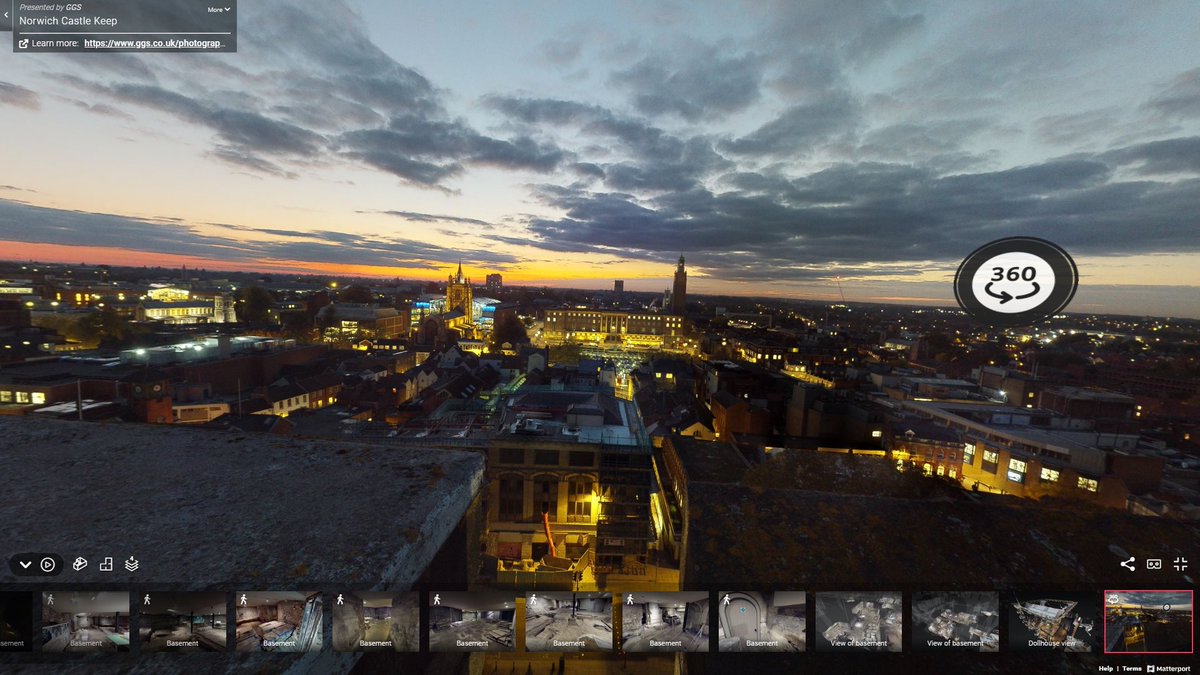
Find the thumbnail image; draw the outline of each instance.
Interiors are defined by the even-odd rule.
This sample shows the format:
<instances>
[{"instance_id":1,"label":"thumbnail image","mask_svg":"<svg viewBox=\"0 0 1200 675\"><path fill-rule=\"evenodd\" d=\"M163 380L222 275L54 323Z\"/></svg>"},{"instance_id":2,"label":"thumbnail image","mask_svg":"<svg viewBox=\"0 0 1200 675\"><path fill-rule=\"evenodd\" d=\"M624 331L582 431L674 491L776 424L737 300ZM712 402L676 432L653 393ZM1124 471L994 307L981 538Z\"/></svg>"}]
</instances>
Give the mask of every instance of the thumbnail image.
<instances>
[{"instance_id":1,"label":"thumbnail image","mask_svg":"<svg viewBox=\"0 0 1200 675\"><path fill-rule=\"evenodd\" d=\"M622 650L628 652L708 652L709 632L709 593L702 592L647 593L624 593L623 614Z\"/></svg>"},{"instance_id":2,"label":"thumbnail image","mask_svg":"<svg viewBox=\"0 0 1200 675\"><path fill-rule=\"evenodd\" d=\"M612 610L612 595L608 593L549 592L527 592L525 606L525 651L536 652L544 651L563 652L596 651L611 651L613 647Z\"/></svg>"},{"instance_id":3,"label":"thumbnail image","mask_svg":"<svg viewBox=\"0 0 1200 675\"><path fill-rule=\"evenodd\" d=\"M999 594L994 592L926 592L913 594L912 604L913 649L918 651L929 650L953 650L995 652L999 651Z\"/></svg>"},{"instance_id":4,"label":"thumbnail image","mask_svg":"<svg viewBox=\"0 0 1200 675\"><path fill-rule=\"evenodd\" d=\"M42 604L42 652L125 652L130 650L130 609L129 594L124 592L44 592Z\"/></svg>"},{"instance_id":5,"label":"thumbnail image","mask_svg":"<svg viewBox=\"0 0 1200 675\"><path fill-rule=\"evenodd\" d=\"M900 652L903 645L902 598L900 592L834 592L816 594L815 617L818 651L879 651Z\"/></svg>"},{"instance_id":6,"label":"thumbnail image","mask_svg":"<svg viewBox=\"0 0 1200 675\"><path fill-rule=\"evenodd\" d=\"M343 652L391 650L405 652L419 651L419 592L401 593L343 591L333 596L333 645L335 650Z\"/></svg>"},{"instance_id":7,"label":"thumbnail image","mask_svg":"<svg viewBox=\"0 0 1200 675\"><path fill-rule=\"evenodd\" d=\"M32 650L33 642L33 594L28 592L0 592L0 652L27 652Z\"/></svg>"},{"instance_id":8,"label":"thumbnail image","mask_svg":"<svg viewBox=\"0 0 1200 675\"><path fill-rule=\"evenodd\" d=\"M509 591L454 592L435 592L429 592L429 650L433 652L484 651L509 651L513 650L516 612L515 592Z\"/></svg>"},{"instance_id":9,"label":"thumbnail image","mask_svg":"<svg viewBox=\"0 0 1200 675\"><path fill-rule=\"evenodd\" d=\"M718 595L719 651L790 651L801 652L806 650L807 609L805 592L759 592L723 591Z\"/></svg>"},{"instance_id":10,"label":"thumbnail image","mask_svg":"<svg viewBox=\"0 0 1200 675\"><path fill-rule=\"evenodd\" d=\"M1065 593L1051 594L1017 593L1013 597L1009 613L1008 630L1009 648L1015 651L1023 651L1053 649L1074 652L1092 652L1097 644L1098 633L1096 624L1097 606L1095 593Z\"/></svg>"},{"instance_id":11,"label":"thumbnail image","mask_svg":"<svg viewBox=\"0 0 1200 675\"><path fill-rule=\"evenodd\" d=\"M243 652L263 651L282 652L307 652L321 649L323 640L322 629L322 617L323 607L321 593L314 591L253 592L249 591L238 591L235 596L236 651Z\"/></svg>"},{"instance_id":12,"label":"thumbnail image","mask_svg":"<svg viewBox=\"0 0 1200 675\"><path fill-rule=\"evenodd\" d=\"M1105 653L1166 653L1189 654L1194 653L1194 616L1192 591L1151 590L1147 591L1107 591L1104 595L1104 631Z\"/></svg>"},{"instance_id":13,"label":"thumbnail image","mask_svg":"<svg viewBox=\"0 0 1200 675\"><path fill-rule=\"evenodd\" d=\"M227 594L223 592L151 592L144 592L138 606L139 614L139 643L142 652L159 651L174 652L226 651L228 647L227 623Z\"/></svg>"}]
</instances>

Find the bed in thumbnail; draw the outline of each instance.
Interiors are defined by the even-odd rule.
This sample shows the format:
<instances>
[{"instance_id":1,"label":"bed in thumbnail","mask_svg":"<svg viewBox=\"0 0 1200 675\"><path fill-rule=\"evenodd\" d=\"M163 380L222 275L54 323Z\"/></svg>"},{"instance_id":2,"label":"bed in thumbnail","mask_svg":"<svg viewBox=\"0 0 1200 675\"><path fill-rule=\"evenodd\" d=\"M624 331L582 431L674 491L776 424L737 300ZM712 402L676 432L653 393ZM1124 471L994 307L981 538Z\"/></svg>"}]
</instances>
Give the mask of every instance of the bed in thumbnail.
<instances>
[{"instance_id":1,"label":"bed in thumbnail","mask_svg":"<svg viewBox=\"0 0 1200 675\"><path fill-rule=\"evenodd\" d=\"M321 649L322 644L322 601L320 592L289 591L265 592L238 591L235 598L236 634L236 651L304 652Z\"/></svg>"}]
</instances>

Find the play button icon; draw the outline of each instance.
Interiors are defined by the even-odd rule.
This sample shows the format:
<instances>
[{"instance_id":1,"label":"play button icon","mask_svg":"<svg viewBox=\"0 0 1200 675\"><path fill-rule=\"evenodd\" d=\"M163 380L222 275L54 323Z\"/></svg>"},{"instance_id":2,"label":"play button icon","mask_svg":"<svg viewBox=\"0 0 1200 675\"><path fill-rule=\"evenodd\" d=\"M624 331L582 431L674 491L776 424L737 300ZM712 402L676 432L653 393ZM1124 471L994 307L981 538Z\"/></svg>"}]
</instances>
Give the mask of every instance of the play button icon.
<instances>
[{"instance_id":1,"label":"play button icon","mask_svg":"<svg viewBox=\"0 0 1200 675\"><path fill-rule=\"evenodd\" d=\"M63 562L61 557L53 553L35 553L18 554L11 557L9 562L11 572L16 576L56 576L62 572Z\"/></svg>"}]
</instances>

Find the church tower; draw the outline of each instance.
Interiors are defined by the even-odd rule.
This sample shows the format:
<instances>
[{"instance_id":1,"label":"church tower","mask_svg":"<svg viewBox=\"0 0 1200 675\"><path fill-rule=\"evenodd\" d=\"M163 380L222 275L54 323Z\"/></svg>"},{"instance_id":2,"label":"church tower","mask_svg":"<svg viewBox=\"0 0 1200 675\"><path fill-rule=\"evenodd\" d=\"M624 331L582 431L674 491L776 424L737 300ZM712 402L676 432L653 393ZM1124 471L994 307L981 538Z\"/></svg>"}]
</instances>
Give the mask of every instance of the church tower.
<instances>
[{"instance_id":1,"label":"church tower","mask_svg":"<svg viewBox=\"0 0 1200 675\"><path fill-rule=\"evenodd\" d=\"M470 278L464 278L460 259L458 267L457 274L449 277L446 290L446 304L445 311L449 312L457 309L463 312L467 323L473 323L475 318L473 314L473 293Z\"/></svg>"},{"instance_id":2,"label":"church tower","mask_svg":"<svg viewBox=\"0 0 1200 675\"><path fill-rule=\"evenodd\" d=\"M686 301L686 295L687 273L685 270L685 262L684 257L681 252L675 273L673 287L671 295L671 303L670 312L674 315L682 315L685 313Z\"/></svg>"}]
</instances>

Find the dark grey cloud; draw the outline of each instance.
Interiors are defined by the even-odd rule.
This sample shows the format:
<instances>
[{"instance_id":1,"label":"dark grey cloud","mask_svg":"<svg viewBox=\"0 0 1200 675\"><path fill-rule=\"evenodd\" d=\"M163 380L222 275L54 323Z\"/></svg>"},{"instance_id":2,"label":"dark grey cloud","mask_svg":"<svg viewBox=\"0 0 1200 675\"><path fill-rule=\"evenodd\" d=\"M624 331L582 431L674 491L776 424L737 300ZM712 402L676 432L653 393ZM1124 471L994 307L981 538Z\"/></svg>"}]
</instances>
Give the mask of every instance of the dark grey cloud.
<instances>
[{"instance_id":1,"label":"dark grey cloud","mask_svg":"<svg viewBox=\"0 0 1200 675\"><path fill-rule=\"evenodd\" d=\"M314 157L323 143L323 138L314 132L249 110L220 107L155 85L119 84L109 90L116 99L151 107L174 114L188 121L208 127L230 146L254 153L293 155L303 157Z\"/></svg>"},{"instance_id":2,"label":"dark grey cloud","mask_svg":"<svg viewBox=\"0 0 1200 675\"><path fill-rule=\"evenodd\" d=\"M722 142L719 146L721 150L738 155L765 156L793 156L807 154L839 133L853 131L860 123L860 104L846 93L826 98L818 101L791 106L777 117L747 135Z\"/></svg>"},{"instance_id":3,"label":"dark grey cloud","mask_svg":"<svg viewBox=\"0 0 1200 675\"><path fill-rule=\"evenodd\" d=\"M787 100L813 100L829 93L846 87L846 79L843 65L839 62L835 54L827 50L808 48L797 44L794 51L789 52L778 67L775 73L767 78L767 83Z\"/></svg>"},{"instance_id":4,"label":"dark grey cloud","mask_svg":"<svg viewBox=\"0 0 1200 675\"><path fill-rule=\"evenodd\" d=\"M8 82L0 81L0 105L8 105L25 108L32 110L36 110L40 108L40 96L35 92L22 86Z\"/></svg>"},{"instance_id":5,"label":"dark grey cloud","mask_svg":"<svg viewBox=\"0 0 1200 675\"><path fill-rule=\"evenodd\" d=\"M561 125L581 124L595 120L612 117L613 113L600 106L560 99L542 98L530 98L496 95L485 97L485 103L513 119L530 125L543 124Z\"/></svg>"},{"instance_id":6,"label":"dark grey cloud","mask_svg":"<svg viewBox=\"0 0 1200 675\"><path fill-rule=\"evenodd\" d=\"M528 125L545 125L576 129L585 136L606 145L623 158L612 162L596 161L572 165L573 169L585 176L603 179L611 189L624 191L635 190L658 191L687 190L694 188L706 176L732 169L734 164L715 150L713 140L705 136L680 137L639 118L619 114L605 107L555 99L491 96L484 101L513 121ZM588 147L582 151L594 156L597 152Z\"/></svg>"},{"instance_id":7,"label":"dark grey cloud","mask_svg":"<svg viewBox=\"0 0 1200 675\"><path fill-rule=\"evenodd\" d=\"M897 10L896 3L882 3L869 0L810 0L801 3L788 0L773 0L755 7L763 12L765 27L765 37L777 49L814 47L834 55L843 63L859 65L872 61L920 30L924 23L924 16L918 12L905 12Z\"/></svg>"},{"instance_id":8,"label":"dark grey cloud","mask_svg":"<svg viewBox=\"0 0 1200 675\"><path fill-rule=\"evenodd\" d=\"M735 191L719 193L700 188L641 199L629 194L590 191L582 188L542 187L538 199L564 215L558 218L529 218L526 223L528 238L510 238L505 243L523 243L552 251L593 253L668 262L676 249L685 249L691 262L723 280L830 278L834 273L865 276L897 273L897 268L911 272L956 261L981 244L1005 236L1030 235L1051 238L1074 253L1098 255L1200 252L1200 179L1165 181L1117 181L1111 165L1119 155L1080 155L998 171L942 175L928 167L894 163L846 163L795 179L771 172L734 172L726 178ZM1189 139L1179 146L1129 147L1127 157L1185 157Z\"/></svg>"},{"instance_id":9,"label":"dark grey cloud","mask_svg":"<svg viewBox=\"0 0 1200 675\"><path fill-rule=\"evenodd\" d=\"M366 129L346 132L335 140L334 147L344 155L356 158L410 182L432 186L462 172L464 164L488 165L505 168L546 172L552 170L566 159L566 153L550 143L537 141L525 135L505 141L480 134L464 122L456 120L435 120L415 115L405 115L391 119L386 129Z\"/></svg>"},{"instance_id":10,"label":"dark grey cloud","mask_svg":"<svg viewBox=\"0 0 1200 675\"><path fill-rule=\"evenodd\" d=\"M319 110L338 99L357 103L380 112L384 118L405 114L442 115L444 111L441 95L427 78L415 70L397 63L369 38L366 24L356 11L342 3L318 2L288 2L249 8L258 14L243 22L239 34L239 52L244 43L256 56L281 69L276 73L285 83L284 92L292 102Z\"/></svg>"},{"instance_id":11,"label":"dark grey cloud","mask_svg":"<svg viewBox=\"0 0 1200 675\"><path fill-rule=\"evenodd\" d=\"M124 111L116 108L110 105L101 103L98 104L75 100L71 102L80 108L96 114L132 121L135 117Z\"/></svg>"},{"instance_id":12,"label":"dark grey cloud","mask_svg":"<svg viewBox=\"0 0 1200 675\"><path fill-rule=\"evenodd\" d=\"M278 164L263 158L258 154L233 146L218 146L210 151L209 155L232 165L239 166L257 173L272 175L282 178L291 179L297 178L299 174L285 169Z\"/></svg>"},{"instance_id":13,"label":"dark grey cloud","mask_svg":"<svg viewBox=\"0 0 1200 675\"><path fill-rule=\"evenodd\" d=\"M611 78L614 83L630 90L634 105L641 113L649 115L674 114L693 122L742 110L760 99L759 85L765 60L755 53L729 55L716 46L705 45L681 58L662 56L647 57L628 69L615 73Z\"/></svg>"},{"instance_id":14,"label":"dark grey cloud","mask_svg":"<svg viewBox=\"0 0 1200 675\"><path fill-rule=\"evenodd\" d=\"M1149 142L1127 147L1107 153L1105 157L1121 164L1133 164L1138 173L1150 175L1158 174L1189 173L1200 173L1200 137L1175 138Z\"/></svg>"},{"instance_id":15,"label":"dark grey cloud","mask_svg":"<svg viewBox=\"0 0 1200 675\"><path fill-rule=\"evenodd\" d=\"M302 2L248 6L239 39L239 54L253 55L253 64L217 58L198 63L167 57L106 59L101 66L54 75L59 80L88 93L101 113L117 111L112 101L155 109L215 133L210 156L254 173L289 178L314 165L345 161L365 164L418 186L445 189L443 183L475 165L548 173L570 158L550 142L528 135L497 139L479 132L464 121L447 115L441 92L423 75L396 62L369 39L363 18L342 3Z\"/></svg>"},{"instance_id":16,"label":"dark grey cloud","mask_svg":"<svg viewBox=\"0 0 1200 675\"><path fill-rule=\"evenodd\" d=\"M1116 111L1110 110L1097 110L1041 117L1034 122L1034 134L1037 139L1048 144L1075 146L1088 143L1098 143L1103 137L1099 132L1109 129L1117 122Z\"/></svg>"},{"instance_id":17,"label":"dark grey cloud","mask_svg":"<svg viewBox=\"0 0 1200 675\"><path fill-rule=\"evenodd\" d=\"M256 245L261 256L269 260L296 261L331 264L420 267L433 269L443 267L460 258L467 263L479 265L513 264L518 259L508 254L484 250L460 251L421 241L393 239L386 240L364 237L351 244L335 246L315 241L275 242Z\"/></svg>"},{"instance_id":18,"label":"dark grey cloud","mask_svg":"<svg viewBox=\"0 0 1200 675\"><path fill-rule=\"evenodd\" d=\"M125 248L139 252L189 256L249 265L295 262L389 266L439 267L459 258L477 264L508 265L518 261L513 255L491 251L460 251L433 244L398 237L325 230L303 231L224 224L209 224L239 233L231 236L213 235L173 218L143 219L110 214L39 207L0 198L0 240L73 246ZM267 235L274 238L266 240L247 239L244 234Z\"/></svg>"},{"instance_id":19,"label":"dark grey cloud","mask_svg":"<svg viewBox=\"0 0 1200 675\"><path fill-rule=\"evenodd\" d=\"M144 252L205 257L218 260L228 259L241 260L247 259L239 241L233 238L200 236L192 228L169 221L138 219L109 214L40 207L0 198L0 239L28 243L40 243L72 246L131 247Z\"/></svg>"},{"instance_id":20,"label":"dark grey cloud","mask_svg":"<svg viewBox=\"0 0 1200 675\"><path fill-rule=\"evenodd\" d=\"M571 165L571 169L581 176L593 178L603 179L606 174L604 169L597 164L588 162L576 162Z\"/></svg>"},{"instance_id":21,"label":"dark grey cloud","mask_svg":"<svg viewBox=\"0 0 1200 675\"><path fill-rule=\"evenodd\" d=\"M986 118L966 118L962 119L940 119L902 122L874 128L864 133L856 152L862 156L880 160L903 161L942 164L940 160L963 155L962 147L969 139L990 128L994 121Z\"/></svg>"},{"instance_id":22,"label":"dark grey cloud","mask_svg":"<svg viewBox=\"0 0 1200 675\"><path fill-rule=\"evenodd\" d=\"M1147 108L1164 116L1175 118L1193 118L1200 117L1200 66L1186 71L1180 74L1160 93L1154 97L1146 104Z\"/></svg>"},{"instance_id":23,"label":"dark grey cloud","mask_svg":"<svg viewBox=\"0 0 1200 675\"><path fill-rule=\"evenodd\" d=\"M485 220L442 214L430 214L410 211L396 210L386 210L374 212L392 216L415 222L432 223L450 222L476 226L486 229L493 229L493 225ZM371 213L373 212L359 211L359 213Z\"/></svg>"}]
</instances>

